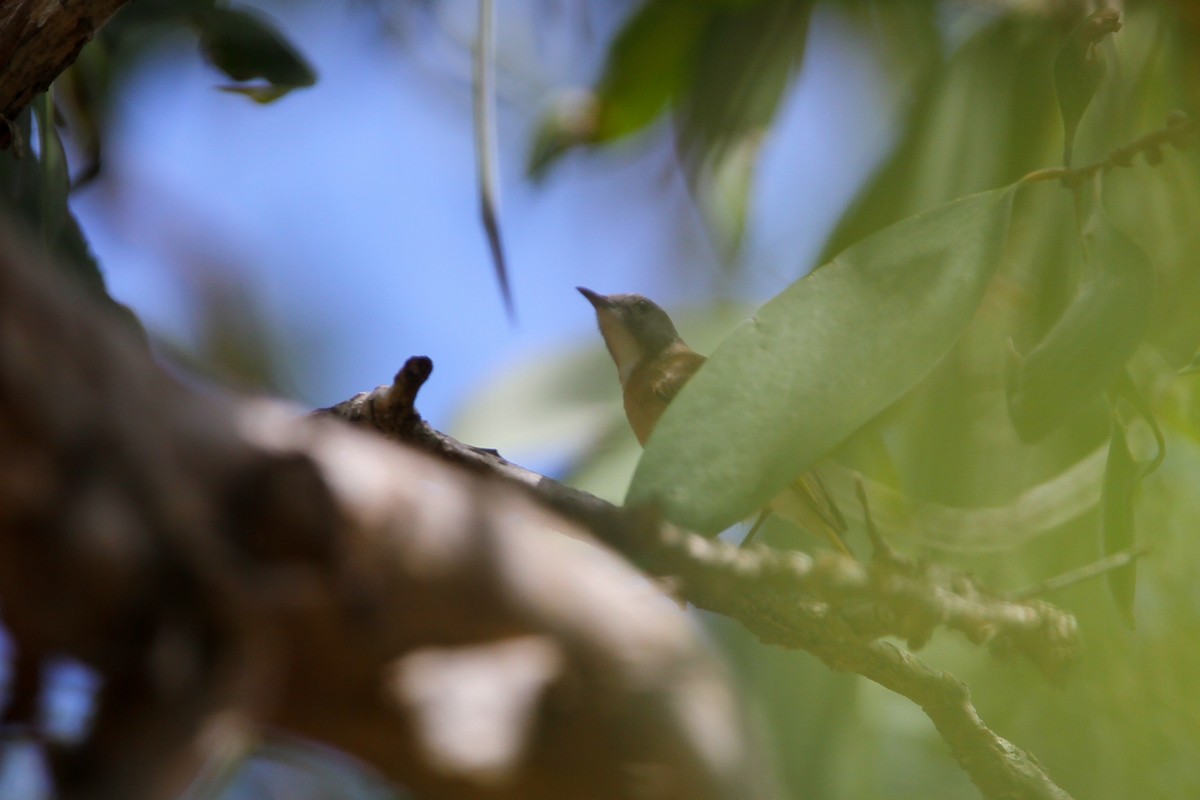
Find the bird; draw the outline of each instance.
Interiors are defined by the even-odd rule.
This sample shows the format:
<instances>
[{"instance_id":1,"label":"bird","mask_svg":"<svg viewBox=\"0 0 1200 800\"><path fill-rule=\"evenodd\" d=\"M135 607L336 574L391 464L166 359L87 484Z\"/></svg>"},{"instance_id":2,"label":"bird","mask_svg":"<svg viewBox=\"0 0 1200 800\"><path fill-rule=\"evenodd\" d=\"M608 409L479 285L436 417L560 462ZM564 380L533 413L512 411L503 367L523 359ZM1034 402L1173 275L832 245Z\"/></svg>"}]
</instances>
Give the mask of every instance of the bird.
<instances>
[{"instance_id":1,"label":"bird","mask_svg":"<svg viewBox=\"0 0 1200 800\"><path fill-rule=\"evenodd\" d=\"M639 294L604 295L584 287L575 287L593 306L601 334L617 370L627 419L640 444L645 444L662 414L677 394L707 360L705 356L692 350L682 339L669 315L654 302ZM810 471L798 477L762 510L743 542L743 546L750 543L766 518L773 512L826 539L843 555L853 557L842 538L847 529L844 518L816 472Z\"/></svg>"}]
</instances>

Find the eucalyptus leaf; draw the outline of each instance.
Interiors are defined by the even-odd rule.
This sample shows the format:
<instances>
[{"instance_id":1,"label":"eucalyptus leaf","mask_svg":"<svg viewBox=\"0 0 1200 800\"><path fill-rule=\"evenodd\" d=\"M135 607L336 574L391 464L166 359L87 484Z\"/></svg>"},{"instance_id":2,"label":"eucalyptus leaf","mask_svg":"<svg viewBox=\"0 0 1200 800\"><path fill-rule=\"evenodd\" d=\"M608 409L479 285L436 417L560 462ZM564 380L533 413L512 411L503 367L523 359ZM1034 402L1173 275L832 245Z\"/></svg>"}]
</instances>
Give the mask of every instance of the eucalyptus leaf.
<instances>
[{"instance_id":1,"label":"eucalyptus leaf","mask_svg":"<svg viewBox=\"0 0 1200 800\"><path fill-rule=\"evenodd\" d=\"M1054 70L1055 83L1064 130L1063 164L1070 167L1075 135L1080 121L1102 81L1107 68L1097 45L1104 37L1121 29L1120 14L1114 9L1103 8L1089 15L1073 31L1056 59Z\"/></svg>"},{"instance_id":2,"label":"eucalyptus leaf","mask_svg":"<svg viewBox=\"0 0 1200 800\"><path fill-rule=\"evenodd\" d=\"M199 35L201 50L211 63L231 78L238 81L264 80L269 85L221 88L243 94L261 103L270 102L296 88L310 86L316 82L315 72L301 54L263 17L242 9L215 7L195 15L194 22Z\"/></svg>"},{"instance_id":3,"label":"eucalyptus leaf","mask_svg":"<svg viewBox=\"0 0 1200 800\"><path fill-rule=\"evenodd\" d=\"M1053 20L1041 15L1007 14L980 28L953 51L943 68L931 71L928 78L916 87L910 112L903 124L896 148L838 223L825 246L820 261L825 262L865 236L899 220L963 196L1013 182L1027 173L1045 166L1056 157L1058 124L1051 72L1062 37Z\"/></svg>"},{"instance_id":4,"label":"eucalyptus leaf","mask_svg":"<svg viewBox=\"0 0 1200 800\"><path fill-rule=\"evenodd\" d=\"M672 521L703 533L715 534L762 506L793 479L918 383L950 349L972 318L1003 252L1016 186L970 196L900 222L854 245L820 270L790 286L726 339L667 409L648 442L626 502L655 505Z\"/></svg>"},{"instance_id":5,"label":"eucalyptus leaf","mask_svg":"<svg viewBox=\"0 0 1200 800\"><path fill-rule=\"evenodd\" d=\"M611 142L646 128L659 119L686 83L703 33L712 13L708 3L696 3L691 0L648 0L626 23L610 47L603 73L594 91L560 97L539 125L527 161L527 175L536 180L541 179L563 154L576 146Z\"/></svg>"},{"instance_id":6,"label":"eucalyptus leaf","mask_svg":"<svg viewBox=\"0 0 1200 800\"><path fill-rule=\"evenodd\" d=\"M1140 478L1140 470L1130 450L1123 426L1114 408L1110 443L1104 478L1102 498L1102 542L1104 554L1108 555L1129 549L1134 545L1135 520L1133 506L1133 493ZM1136 628L1133 613L1136 584L1136 560L1127 565L1106 573L1109 590L1123 623L1130 629Z\"/></svg>"},{"instance_id":7,"label":"eucalyptus leaf","mask_svg":"<svg viewBox=\"0 0 1200 800\"><path fill-rule=\"evenodd\" d=\"M700 42L694 64L680 90L674 111L678 148L690 188L720 254L731 262L740 248L747 221L761 142L772 124L786 88L799 67L805 51L812 4L806 0L761 0L748 3L724 4L713 13Z\"/></svg>"},{"instance_id":8,"label":"eucalyptus leaf","mask_svg":"<svg viewBox=\"0 0 1200 800\"><path fill-rule=\"evenodd\" d=\"M609 58L597 90L598 107L594 141L602 142L625 136L648 125L655 120L685 83L695 61L697 47L712 13L712 4L683 0L650 0L641 8L620 33L610 49Z\"/></svg>"},{"instance_id":9,"label":"eucalyptus leaf","mask_svg":"<svg viewBox=\"0 0 1200 800\"><path fill-rule=\"evenodd\" d=\"M1072 418L1080 407L1112 385L1147 332L1154 298L1154 274L1151 264L1139 247L1109 220L1098 200L1082 237L1088 273L1075 298L1037 346L1024 358L1017 357L1008 385L1008 412L1019 436L1026 441L1037 441Z\"/></svg>"}]
</instances>

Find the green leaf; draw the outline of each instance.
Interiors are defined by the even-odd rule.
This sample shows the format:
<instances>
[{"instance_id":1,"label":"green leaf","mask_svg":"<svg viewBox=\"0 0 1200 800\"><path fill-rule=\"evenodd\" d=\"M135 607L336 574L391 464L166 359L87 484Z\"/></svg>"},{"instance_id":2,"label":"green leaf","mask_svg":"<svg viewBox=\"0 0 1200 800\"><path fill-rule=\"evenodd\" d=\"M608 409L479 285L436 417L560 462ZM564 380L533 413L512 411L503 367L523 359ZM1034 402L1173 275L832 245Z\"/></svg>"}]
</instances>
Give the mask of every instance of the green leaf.
<instances>
[{"instance_id":1,"label":"green leaf","mask_svg":"<svg viewBox=\"0 0 1200 800\"><path fill-rule=\"evenodd\" d=\"M559 98L539 126L527 162L527 175L536 180L542 178L564 153L579 145L606 143L634 133L654 123L670 105L682 87L695 60L698 44L713 12L710 4L681 0L649 0L630 18L611 45L602 77L593 92L569 94Z\"/></svg>"},{"instance_id":2,"label":"green leaf","mask_svg":"<svg viewBox=\"0 0 1200 800\"><path fill-rule=\"evenodd\" d=\"M194 21L199 35L201 50L211 63L236 81L264 80L268 84L243 87L221 87L225 90L243 94L261 103L271 102L296 88L310 86L316 82L316 74L302 55L265 19L255 13L238 9L217 7L196 15Z\"/></svg>"},{"instance_id":3,"label":"green leaf","mask_svg":"<svg viewBox=\"0 0 1200 800\"><path fill-rule=\"evenodd\" d=\"M1119 11L1106 8L1092 13L1074 29L1056 60L1054 70L1055 83L1064 129L1063 164L1070 167L1076 130L1106 72L1105 63L1097 45L1103 37L1121 29Z\"/></svg>"},{"instance_id":4,"label":"green leaf","mask_svg":"<svg viewBox=\"0 0 1200 800\"><path fill-rule=\"evenodd\" d=\"M1114 384L1127 361L1147 333L1154 299L1154 272L1147 257L1130 238L1113 226L1098 199L1083 237L1086 266L1089 273L1072 302L1042 340L1022 361L1019 357L1008 383L1008 413L1021 439L1035 442L1074 417L1080 407Z\"/></svg>"},{"instance_id":5,"label":"green leaf","mask_svg":"<svg viewBox=\"0 0 1200 800\"><path fill-rule=\"evenodd\" d=\"M812 4L806 0L759 0L740 3L715 3L696 49L696 53L680 86L676 116L682 153L693 168L706 161L723 162L726 148L740 147L747 137L758 138L772 123L781 98L804 55Z\"/></svg>"},{"instance_id":6,"label":"green leaf","mask_svg":"<svg viewBox=\"0 0 1200 800\"><path fill-rule=\"evenodd\" d=\"M649 0L623 29L611 47L604 74L597 89L598 106L594 140L601 142L619 138L651 124L664 110L686 80L694 62L699 41L713 13L712 4L683 0Z\"/></svg>"},{"instance_id":7,"label":"green leaf","mask_svg":"<svg viewBox=\"0 0 1200 800\"><path fill-rule=\"evenodd\" d=\"M824 248L821 261L826 261L863 237L897 221L962 196L1017 181L1024 174L1045 166L1056 154L1058 124L1053 90L1049 75L1062 36L1047 18L1013 13L981 28L955 49L947 64L916 88L914 101L895 150L837 225Z\"/></svg>"},{"instance_id":8,"label":"green leaf","mask_svg":"<svg viewBox=\"0 0 1200 800\"><path fill-rule=\"evenodd\" d=\"M66 156L55 120L56 112L52 89L44 93L35 107L39 130L39 162L41 169L41 208L40 225L43 242L49 249L59 237L69 213L66 200L70 190L70 178Z\"/></svg>"},{"instance_id":9,"label":"green leaf","mask_svg":"<svg viewBox=\"0 0 1200 800\"><path fill-rule=\"evenodd\" d=\"M1140 470L1130 451L1123 425L1114 407L1112 418L1112 432L1104 478L1102 500L1102 543L1104 554L1108 555L1129 549L1134 545L1135 523L1133 504L1133 493L1140 478ZM1133 612L1136 583L1136 561L1106 573L1109 590L1123 623L1132 630L1136 627Z\"/></svg>"},{"instance_id":10,"label":"green leaf","mask_svg":"<svg viewBox=\"0 0 1200 800\"><path fill-rule=\"evenodd\" d=\"M792 285L737 329L718 349L672 403L649 439L626 502L657 505L673 522L713 535L767 503L780 489L919 382L952 347L972 317L1002 256L1015 185L965 198L895 224L848 249L827 266Z\"/></svg>"},{"instance_id":11,"label":"green leaf","mask_svg":"<svg viewBox=\"0 0 1200 800\"><path fill-rule=\"evenodd\" d=\"M727 4L714 12L699 44L694 64L679 90L674 114L678 145L691 191L722 256L731 262L741 246L753 188L761 143L775 117L780 101L804 55L812 3L793 0L761 0L749 3Z\"/></svg>"},{"instance_id":12,"label":"green leaf","mask_svg":"<svg viewBox=\"0 0 1200 800\"><path fill-rule=\"evenodd\" d=\"M23 156L18 158L14 147L0 153L0 212L21 223L30 235L41 239L43 245L53 257L51 263L61 268L103 307L112 312L130 329L141 337L145 332L133 312L108 296L102 272L67 202L67 164L56 131L48 140L42 139L41 149L51 157L45 161L34 157L27 144L31 135L33 111L27 107L12 124L19 141L25 143Z\"/></svg>"}]
</instances>

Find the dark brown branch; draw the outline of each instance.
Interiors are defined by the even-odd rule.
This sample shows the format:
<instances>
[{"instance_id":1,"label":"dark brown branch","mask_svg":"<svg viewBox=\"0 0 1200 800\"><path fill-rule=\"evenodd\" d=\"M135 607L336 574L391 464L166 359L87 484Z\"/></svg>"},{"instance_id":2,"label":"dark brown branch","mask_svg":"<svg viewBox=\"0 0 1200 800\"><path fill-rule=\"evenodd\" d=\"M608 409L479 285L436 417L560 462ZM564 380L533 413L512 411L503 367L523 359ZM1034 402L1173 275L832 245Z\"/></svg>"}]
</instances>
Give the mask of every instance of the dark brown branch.
<instances>
[{"instance_id":1,"label":"dark brown branch","mask_svg":"<svg viewBox=\"0 0 1200 800\"><path fill-rule=\"evenodd\" d=\"M540 502L577 521L652 574L679 578L682 595L699 607L736 619L766 642L810 651L833 669L858 673L920 704L951 748L955 758L986 797L1061 800L1068 798L1031 756L997 735L979 719L964 685L879 639L893 634L921 646L938 626L952 628L999 651L1022 653L1054 678L1078 655L1078 633L1074 618L1042 601L1013 602L987 590L968 575L933 565L914 565L900 558L878 558L868 567L832 552L815 559L804 554L757 547L744 549L700 537L661 523L650 514L629 512L503 460L496 452L468 446L427 426L413 405L417 390L430 373L428 358L410 359L391 386L381 387L319 412L349 421L438 456L520 484Z\"/></svg>"},{"instance_id":2,"label":"dark brown branch","mask_svg":"<svg viewBox=\"0 0 1200 800\"><path fill-rule=\"evenodd\" d=\"M5 0L0 6L0 148L9 146L8 123L39 94L47 89L54 79L73 62L81 49L127 0Z\"/></svg>"}]
</instances>

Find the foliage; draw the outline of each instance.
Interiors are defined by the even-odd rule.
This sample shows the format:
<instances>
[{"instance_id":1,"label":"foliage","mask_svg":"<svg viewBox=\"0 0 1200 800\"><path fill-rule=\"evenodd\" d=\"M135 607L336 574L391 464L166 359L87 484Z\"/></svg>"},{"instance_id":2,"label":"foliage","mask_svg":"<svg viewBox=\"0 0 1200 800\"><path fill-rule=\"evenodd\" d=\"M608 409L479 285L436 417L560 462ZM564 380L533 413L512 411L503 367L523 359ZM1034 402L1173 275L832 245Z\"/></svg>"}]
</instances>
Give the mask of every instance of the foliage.
<instances>
[{"instance_id":1,"label":"foliage","mask_svg":"<svg viewBox=\"0 0 1200 800\"><path fill-rule=\"evenodd\" d=\"M1081 4L1037 5L958 17L972 32L953 41L926 20L931 4L827 3L859 28L863 45L909 61L893 91L912 93L895 147L831 235L820 267L773 299L716 347L708 364L672 403L636 467L605 467L633 475L628 500L656 505L675 521L714 534L753 512L805 467L861 471L880 494L896 489L904 499L888 534L936 559L964 561L1002 585L1018 588L1103 555L1149 544L1155 551L1138 564L1053 596L1079 614L1093 644L1063 696L945 643L934 643L933 658L967 679L986 714L1034 750L1078 797L1189 797L1200 781L1180 746L1199 737L1194 684L1185 677L1196 664L1197 597L1186 575L1197 567L1194 504L1181 502L1194 482L1197 400L1194 378L1177 374L1199 347L1195 212L1200 196L1200 168L1181 109L1194 120L1200 98L1185 69L1200 64L1200 32L1195 14L1182 4L1129 4L1126 14L1087 15ZM740 659L779 737L812 757L817 729L838 741L795 779L797 795L842 796L939 796L937 769L911 765L926 739L901 720L909 713L871 693L836 692L823 702L825 676L808 674L812 690L799 689L795 662L776 678L762 677L769 656L743 641ZM724 152L686 112L689 94L705 92L704 70L692 66L708 15L765 13L772 3L702 4L685 24L668 24L672 3L647 3L618 37L588 113L610 124L574 128L573 146L600 147L671 115L675 137L718 161ZM726 42L720 56L731 77L792 71L796 63ZM913 768L922 776L911 785L866 785L849 765L868 762L889 779ZM958 541L934 541L922 524L934 517L959 524ZM997 549L977 529L1009 526L1011 543L994 556L971 555ZM720 206L713 183L690 182L702 209ZM581 477L612 461L602 451L574 468ZM893 40L885 51L872 24L883 19ZM685 171L696 165L695 150L679 145ZM1041 172L1065 162L1077 168L1101 162L1094 170ZM800 695L789 715L772 713L790 695ZM772 541L795 543L794 532L779 527ZM640 83L623 78L639 69L652 77ZM553 161L541 149L534 156L540 170ZM1136 639L1113 626L1137 622ZM745 132L730 122L721 130L734 139Z\"/></svg>"},{"instance_id":2,"label":"foliage","mask_svg":"<svg viewBox=\"0 0 1200 800\"><path fill-rule=\"evenodd\" d=\"M1077 797L1187 797L1200 792L1193 747L1200 738L1200 598L1193 575L1200 565L1194 485L1200 474L1200 386L1183 369L1200 349L1200 161L1186 141L1200 110L1200 19L1186 2L1130 3L1118 26L1111 15L1089 16L1082 3L988 3L986 12L925 0L646 0L616 35L587 103L545 121L530 148L529 173L544 177L570 148L602 149L632 137L668 133L714 239L732 263L746 238L758 154L800 69L814 14L837 15L878 59L894 93L906 98L892 150L833 230L817 266L714 347L707 367L677 397L635 469L632 437L614 432L616 380L604 380L597 349L520 369L476 399L464 439L493 442L496 429L515 439L572 431L593 446L571 464L579 483L612 487L632 479L629 501L654 504L676 521L712 534L744 518L806 467L862 472L873 491L901 497L886 532L902 549L974 567L996 585L1016 589L1098 557L1149 543L1155 551L1140 563L1052 597L1077 613L1090 641L1080 667L1060 691L958 643L934 641L929 659L961 676L994 726L1036 754ZM101 297L104 283L66 203L70 188L52 102L61 102L96 143L88 149L96 165L114 69L154 31L193 29L205 57L239 84L234 90L265 102L316 80L304 58L256 14L202 0L132 4L56 86L54 98L16 122L31 157L0 161L0 191ZM955 796L967 790L913 709L790 654L771 653L715 623L772 732L772 754L794 796ZM934 548L926 523L935 516L955 521L959 540ZM985 520L1012 535L1006 550L977 544ZM1050 522L1035 522L1023 498L1036 496ZM793 545L796 532L775 526L768 540ZM709 318L690 329L728 327Z\"/></svg>"}]
</instances>

